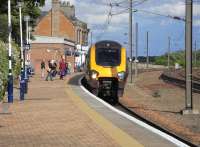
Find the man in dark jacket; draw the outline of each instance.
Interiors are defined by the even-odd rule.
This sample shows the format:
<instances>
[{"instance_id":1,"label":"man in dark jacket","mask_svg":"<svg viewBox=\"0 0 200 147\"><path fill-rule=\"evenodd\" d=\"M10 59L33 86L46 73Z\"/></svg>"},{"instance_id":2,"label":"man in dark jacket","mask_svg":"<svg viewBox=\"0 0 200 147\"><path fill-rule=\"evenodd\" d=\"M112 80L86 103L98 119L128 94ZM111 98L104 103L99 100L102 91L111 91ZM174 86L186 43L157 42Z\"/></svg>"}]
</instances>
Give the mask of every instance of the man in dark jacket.
<instances>
[{"instance_id":1,"label":"man in dark jacket","mask_svg":"<svg viewBox=\"0 0 200 147\"><path fill-rule=\"evenodd\" d=\"M66 64L64 60L65 59L61 59L61 61L59 63L60 77L61 80L62 78L62 81L65 74L66 68Z\"/></svg>"},{"instance_id":2,"label":"man in dark jacket","mask_svg":"<svg viewBox=\"0 0 200 147\"><path fill-rule=\"evenodd\" d=\"M50 59L48 62L48 66L47 73L46 81L48 81L49 77L51 81L53 81L52 76L52 69L53 67L51 61L50 63Z\"/></svg>"}]
</instances>

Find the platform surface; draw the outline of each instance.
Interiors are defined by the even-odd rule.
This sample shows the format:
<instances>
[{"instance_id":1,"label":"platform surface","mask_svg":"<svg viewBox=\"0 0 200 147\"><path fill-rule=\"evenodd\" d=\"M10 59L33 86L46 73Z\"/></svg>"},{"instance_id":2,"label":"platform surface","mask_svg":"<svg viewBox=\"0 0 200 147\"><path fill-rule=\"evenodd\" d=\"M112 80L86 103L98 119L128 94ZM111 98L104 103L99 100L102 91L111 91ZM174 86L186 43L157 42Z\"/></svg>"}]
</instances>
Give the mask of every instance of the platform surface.
<instances>
[{"instance_id":1,"label":"platform surface","mask_svg":"<svg viewBox=\"0 0 200 147\"><path fill-rule=\"evenodd\" d=\"M14 146L18 147L41 146L53 147L58 146L65 146L80 147L84 146L97 147L115 147L122 146L126 147L133 146L138 147L142 146L155 147L159 146L166 147L173 147L175 145L163 138L135 124L113 112L102 104L94 99L82 90L78 84L78 80L81 75L75 75L72 79L67 78L64 80L55 79L54 81L45 81L38 77L31 78L31 82L29 84L29 90L25 101L18 101L18 92L15 93L15 99L13 104L0 104L0 147Z\"/></svg>"}]
</instances>

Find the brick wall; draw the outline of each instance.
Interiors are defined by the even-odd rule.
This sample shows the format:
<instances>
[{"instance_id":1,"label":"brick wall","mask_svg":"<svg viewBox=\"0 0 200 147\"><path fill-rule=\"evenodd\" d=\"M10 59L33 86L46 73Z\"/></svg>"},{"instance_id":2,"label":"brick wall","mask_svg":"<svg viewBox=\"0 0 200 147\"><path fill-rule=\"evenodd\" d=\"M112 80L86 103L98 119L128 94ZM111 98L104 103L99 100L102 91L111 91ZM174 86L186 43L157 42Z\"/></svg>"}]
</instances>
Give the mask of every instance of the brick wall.
<instances>
[{"instance_id":1,"label":"brick wall","mask_svg":"<svg viewBox=\"0 0 200 147\"><path fill-rule=\"evenodd\" d=\"M60 7L60 5L59 0L52 0L52 10L49 11L47 15L42 18L38 23L34 30L33 34L36 35L41 36L45 36L52 37L50 36L66 38L71 41L75 42L76 35L75 32L76 27L64 14L64 13ZM59 60L61 55L64 55L64 49L71 48L73 53L75 47L71 47L64 44L65 43L61 44L56 43L52 44L44 43L42 44L38 43L35 43L31 44L31 60L35 67L35 71L36 73L40 73L40 64L43 58L44 60L45 58L46 64L48 60ZM74 56L66 56L66 62L70 62L72 66L73 69L74 67ZM75 12L75 7L74 10Z\"/></svg>"},{"instance_id":2,"label":"brick wall","mask_svg":"<svg viewBox=\"0 0 200 147\"><path fill-rule=\"evenodd\" d=\"M61 56L64 55L64 49L67 48L72 48L73 51L74 49L75 48L62 44L32 44L31 49L31 62L33 63L35 70L36 74L40 73L40 64L43 59L45 60L47 66L47 61L50 60L57 60L59 62ZM72 68L74 68L74 57L68 57L67 55L66 61L71 63L72 64Z\"/></svg>"},{"instance_id":3,"label":"brick wall","mask_svg":"<svg viewBox=\"0 0 200 147\"><path fill-rule=\"evenodd\" d=\"M59 14L60 19L59 34L60 37L64 37L70 40L75 41L75 28L71 21L64 16L63 12L60 11L60 16Z\"/></svg>"},{"instance_id":4,"label":"brick wall","mask_svg":"<svg viewBox=\"0 0 200 147\"><path fill-rule=\"evenodd\" d=\"M58 27L56 31L56 29L52 30L53 27L52 22L52 13L50 10L49 13L45 16L39 22L35 28L33 34L36 35L45 36L49 36L64 37L72 41L75 41L75 28L71 21L70 20L64 16L63 12L59 11L59 13L57 13L59 16L59 25L57 24L56 26L54 23L54 27ZM53 33L54 31L54 35Z\"/></svg>"},{"instance_id":5,"label":"brick wall","mask_svg":"<svg viewBox=\"0 0 200 147\"><path fill-rule=\"evenodd\" d=\"M51 35L52 30L51 15L51 10L46 16L42 18L42 21L41 19L35 28L34 29L33 35L34 33L34 35L47 36L51 36L52 34Z\"/></svg>"}]
</instances>

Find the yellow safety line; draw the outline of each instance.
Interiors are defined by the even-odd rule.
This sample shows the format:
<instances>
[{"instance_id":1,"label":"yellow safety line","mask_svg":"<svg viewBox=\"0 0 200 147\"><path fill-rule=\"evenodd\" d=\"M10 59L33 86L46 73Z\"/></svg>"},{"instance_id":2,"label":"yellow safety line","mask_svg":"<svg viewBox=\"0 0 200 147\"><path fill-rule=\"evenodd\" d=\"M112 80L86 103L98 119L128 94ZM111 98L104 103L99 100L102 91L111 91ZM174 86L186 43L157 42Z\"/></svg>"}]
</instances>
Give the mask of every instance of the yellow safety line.
<instances>
[{"instance_id":1,"label":"yellow safety line","mask_svg":"<svg viewBox=\"0 0 200 147\"><path fill-rule=\"evenodd\" d=\"M65 88L67 93L77 106L85 113L97 124L112 138L121 146L124 147L144 147L140 143L123 131L119 128L114 125L97 112L88 106L80 97L75 94L70 86L67 88Z\"/></svg>"}]
</instances>

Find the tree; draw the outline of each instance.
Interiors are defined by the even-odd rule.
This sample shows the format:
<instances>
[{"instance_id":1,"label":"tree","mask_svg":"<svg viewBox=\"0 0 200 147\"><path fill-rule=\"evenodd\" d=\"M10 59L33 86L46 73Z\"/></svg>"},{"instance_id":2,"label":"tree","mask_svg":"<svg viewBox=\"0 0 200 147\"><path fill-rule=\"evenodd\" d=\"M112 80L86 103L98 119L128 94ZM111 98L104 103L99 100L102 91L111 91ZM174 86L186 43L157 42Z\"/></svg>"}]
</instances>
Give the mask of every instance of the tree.
<instances>
[{"instance_id":1,"label":"tree","mask_svg":"<svg viewBox=\"0 0 200 147\"><path fill-rule=\"evenodd\" d=\"M0 23L1 21L0 26L0 39L5 42L6 42L6 41L8 37L8 32L7 34L8 30L7 32L8 27L7 16L8 15L2 14L4 15L0 15Z\"/></svg>"},{"instance_id":2,"label":"tree","mask_svg":"<svg viewBox=\"0 0 200 147\"><path fill-rule=\"evenodd\" d=\"M5 93L7 85L8 65L8 54L7 45L4 43L7 42L8 36L8 17L7 15L8 11L7 0L0 0L0 102L3 97ZM20 26L19 19L19 10L17 6L17 0L11 0L11 7L12 13L11 11L12 23L12 38L13 40L12 45L12 49L13 57L12 55L13 71L14 79L20 74L20 70L21 66L20 65L20 60L19 55L20 57L20 49L18 45L16 44L20 44L20 35L19 24ZM36 0L24 0L24 5L22 8L22 16L29 15L31 19L30 23L33 27L36 23L37 18L40 16L40 12L41 12L40 8L36 6ZM42 6L45 4L45 0L41 0L37 1L40 2L40 6ZM23 28L25 28L25 22L23 22ZM25 35L25 30L27 29L23 29L24 37Z\"/></svg>"},{"instance_id":3,"label":"tree","mask_svg":"<svg viewBox=\"0 0 200 147\"><path fill-rule=\"evenodd\" d=\"M24 4L24 5L22 8L22 16L29 15L31 19L30 22L30 23L33 28L36 24L36 21L37 19L40 15L41 11L39 7L36 5L38 1L39 2L39 6L43 6L45 4L45 0L23 0ZM11 0L11 4L12 26L12 38L13 38L15 42L19 44L20 42L19 19L19 10L17 4L17 2L20 0ZM7 29L8 31L7 22L7 12L8 14L7 0L0 0L0 23L0 39L4 41L4 42L7 41L8 36ZM25 28L25 22L23 22L23 27ZM25 30L24 28L23 31L24 35L25 35Z\"/></svg>"}]
</instances>

